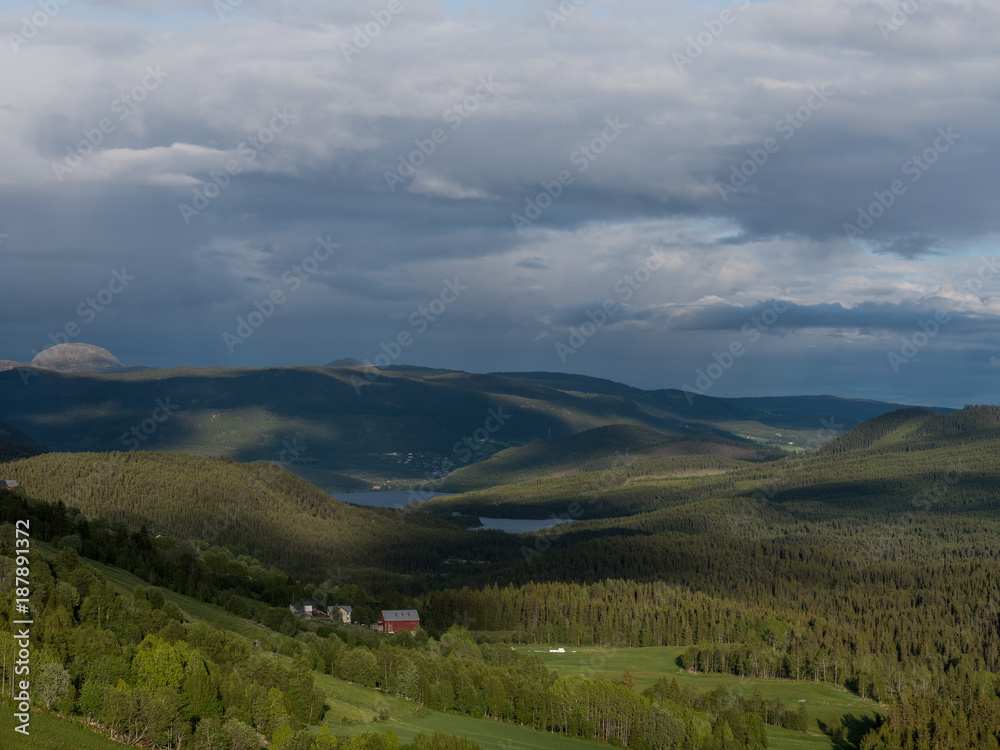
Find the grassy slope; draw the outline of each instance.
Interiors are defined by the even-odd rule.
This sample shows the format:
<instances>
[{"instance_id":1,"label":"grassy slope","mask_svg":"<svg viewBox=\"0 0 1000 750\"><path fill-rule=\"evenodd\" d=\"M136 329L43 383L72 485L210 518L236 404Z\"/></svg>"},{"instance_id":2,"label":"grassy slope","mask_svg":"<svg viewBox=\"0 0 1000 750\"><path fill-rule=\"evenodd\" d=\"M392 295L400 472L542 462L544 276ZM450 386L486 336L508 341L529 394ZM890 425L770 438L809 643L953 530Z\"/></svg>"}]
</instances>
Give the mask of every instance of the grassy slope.
<instances>
[{"instance_id":1,"label":"grassy slope","mask_svg":"<svg viewBox=\"0 0 1000 750\"><path fill-rule=\"evenodd\" d=\"M550 670L563 674L582 674L590 677L620 681L625 670L630 669L638 690L649 687L660 677L675 677L682 688L691 683L702 693L724 685L730 692L747 694L758 688L767 698L777 698L794 709L802 700L809 711L811 728L808 737L793 731L772 727L767 728L773 748L793 750L799 748L834 748L832 741L820 732L818 722L828 723L834 716L852 714L859 717L885 713L881 707L831 685L772 679L753 679L717 674L690 674L680 669L675 661L685 647L613 648L592 648L565 646L566 653L549 653L549 646L522 646L520 650L536 653Z\"/></svg>"},{"instance_id":2,"label":"grassy slope","mask_svg":"<svg viewBox=\"0 0 1000 750\"><path fill-rule=\"evenodd\" d=\"M6 706L0 706L0 746L7 750L120 750L128 746L113 741L75 722L53 718L40 713L32 713L28 738L14 731L15 722L13 710Z\"/></svg>"},{"instance_id":3,"label":"grassy slope","mask_svg":"<svg viewBox=\"0 0 1000 750\"><path fill-rule=\"evenodd\" d=\"M408 741L421 732L439 731L466 737L476 742L485 750L510 750L514 748L521 750L584 750L609 747L602 743L550 734L514 725L462 716L429 711L422 711L408 719L387 721L364 727L350 727L337 732L343 734L355 734L363 731L392 729L402 741Z\"/></svg>"},{"instance_id":4,"label":"grassy slope","mask_svg":"<svg viewBox=\"0 0 1000 750\"><path fill-rule=\"evenodd\" d=\"M269 639L273 640L283 637L268 628L254 624L235 615L220 607L196 600L165 588L160 588L164 595L165 599L178 605L184 615L193 620L199 620L209 623L218 623L222 628L239 634L251 639ZM81 558L89 565L97 570L103 575L122 593L131 593L137 585L149 586L133 575L118 568L108 566L93 560ZM36 541L37 546L43 544Z\"/></svg>"}]
</instances>

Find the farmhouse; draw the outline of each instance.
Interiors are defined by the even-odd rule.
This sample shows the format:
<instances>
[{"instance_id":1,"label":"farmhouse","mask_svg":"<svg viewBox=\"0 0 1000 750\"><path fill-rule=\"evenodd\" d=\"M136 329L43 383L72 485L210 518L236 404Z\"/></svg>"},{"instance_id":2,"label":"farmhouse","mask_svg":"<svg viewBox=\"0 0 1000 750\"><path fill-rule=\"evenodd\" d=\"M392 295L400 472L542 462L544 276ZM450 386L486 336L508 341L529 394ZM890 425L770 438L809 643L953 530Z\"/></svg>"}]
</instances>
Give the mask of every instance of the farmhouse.
<instances>
[{"instance_id":1,"label":"farmhouse","mask_svg":"<svg viewBox=\"0 0 1000 750\"><path fill-rule=\"evenodd\" d=\"M316 602L311 600L300 601L294 601L289 604L289 607L293 614L300 617L311 617L320 610Z\"/></svg>"},{"instance_id":2,"label":"farmhouse","mask_svg":"<svg viewBox=\"0 0 1000 750\"><path fill-rule=\"evenodd\" d=\"M375 627L375 630L386 633L394 633L404 629L414 633L419 628L419 616L417 610L381 610L378 621Z\"/></svg>"},{"instance_id":3,"label":"farmhouse","mask_svg":"<svg viewBox=\"0 0 1000 750\"><path fill-rule=\"evenodd\" d=\"M18 482L15 480L0 480L0 489L5 489L12 490L18 486Z\"/></svg>"},{"instance_id":4,"label":"farmhouse","mask_svg":"<svg viewBox=\"0 0 1000 750\"><path fill-rule=\"evenodd\" d=\"M346 605L335 605L327 608L328 615L330 616L331 620L338 619L343 624L350 625L352 621L352 606Z\"/></svg>"}]
</instances>

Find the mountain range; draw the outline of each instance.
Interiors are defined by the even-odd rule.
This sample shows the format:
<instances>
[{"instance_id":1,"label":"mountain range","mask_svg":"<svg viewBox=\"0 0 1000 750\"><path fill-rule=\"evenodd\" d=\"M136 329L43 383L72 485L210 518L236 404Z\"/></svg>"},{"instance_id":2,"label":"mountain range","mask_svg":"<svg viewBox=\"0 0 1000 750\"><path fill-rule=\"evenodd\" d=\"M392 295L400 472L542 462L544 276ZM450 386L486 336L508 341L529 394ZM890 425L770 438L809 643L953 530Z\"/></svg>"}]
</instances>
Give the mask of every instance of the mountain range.
<instances>
[{"instance_id":1,"label":"mountain range","mask_svg":"<svg viewBox=\"0 0 1000 750\"><path fill-rule=\"evenodd\" d=\"M903 407L898 404L820 396L727 399L699 396L672 389L646 391L619 383L585 376L545 372L480 374L400 365L381 369L343 359L324 367L119 369L120 361L104 349L71 343L46 350L43 365L0 371L0 419L53 452L163 450L249 461L277 461L326 490L363 489L389 481L418 482L483 459L503 449L616 424L643 427L673 437L705 436L790 450L817 446L865 420Z\"/></svg>"}]
</instances>

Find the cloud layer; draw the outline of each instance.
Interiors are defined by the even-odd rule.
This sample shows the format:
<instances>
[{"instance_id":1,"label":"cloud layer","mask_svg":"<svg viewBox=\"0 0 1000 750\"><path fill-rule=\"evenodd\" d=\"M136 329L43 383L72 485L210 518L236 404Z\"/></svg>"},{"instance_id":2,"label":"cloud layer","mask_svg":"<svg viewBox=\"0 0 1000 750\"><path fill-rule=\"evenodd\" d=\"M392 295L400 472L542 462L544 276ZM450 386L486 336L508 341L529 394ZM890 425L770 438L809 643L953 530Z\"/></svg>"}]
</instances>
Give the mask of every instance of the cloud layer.
<instances>
[{"instance_id":1,"label":"cloud layer","mask_svg":"<svg viewBox=\"0 0 1000 750\"><path fill-rule=\"evenodd\" d=\"M894 4L853 0L673 3L614 0L482 4L389 0L373 2L72 2L50 15L38 4L0 6L4 75L0 94L0 266L9 282L0 300L5 359L26 360L80 326L74 339L106 347L127 364L316 365L342 356L373 360L405 331L413 340L393 361L476 370L565 370L609 377L650 388L687 385L736 341L746 349L707 391L713 396L819 392L949 405L994 400L1000 314L996 260L998 97L996 37L1000 8L971 0ZM99 311L88 304L122 267L136 279ZM252 335L226 339L253 315ZM315 251L334 243L340 246L320 261Z\"/></svg>"}]
</instances>

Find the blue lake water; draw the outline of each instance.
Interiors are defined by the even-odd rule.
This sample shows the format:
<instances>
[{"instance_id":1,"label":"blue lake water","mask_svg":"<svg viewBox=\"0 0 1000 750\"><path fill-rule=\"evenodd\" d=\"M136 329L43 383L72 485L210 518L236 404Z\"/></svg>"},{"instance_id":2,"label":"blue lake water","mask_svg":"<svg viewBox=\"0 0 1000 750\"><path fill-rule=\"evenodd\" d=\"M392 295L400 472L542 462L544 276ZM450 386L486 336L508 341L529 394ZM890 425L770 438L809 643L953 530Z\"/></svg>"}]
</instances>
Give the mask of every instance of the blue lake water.
<instances>
[{"instance_id":1,"label":"blue lake water","mask_svg":"<svg viewBox=\"0 0 1000 750\"><path fill-rule=\"evenodd\" d=\"M418 502L408 489L396 491L378 491L343 493L334 493L334 497L341 501L355 504L386 508L402 507L411 502ZM510 533L523 533L544 530L569 521L562 519L509 519L480 517L484 530L498 530ZM444 496L451 493L420 492L420 499L426 500L432 497Z\"/></svg>"}]
</instances>

